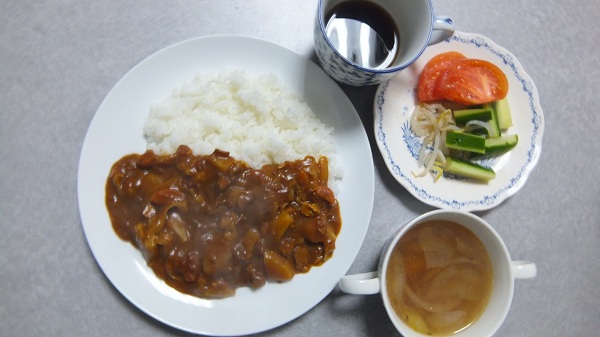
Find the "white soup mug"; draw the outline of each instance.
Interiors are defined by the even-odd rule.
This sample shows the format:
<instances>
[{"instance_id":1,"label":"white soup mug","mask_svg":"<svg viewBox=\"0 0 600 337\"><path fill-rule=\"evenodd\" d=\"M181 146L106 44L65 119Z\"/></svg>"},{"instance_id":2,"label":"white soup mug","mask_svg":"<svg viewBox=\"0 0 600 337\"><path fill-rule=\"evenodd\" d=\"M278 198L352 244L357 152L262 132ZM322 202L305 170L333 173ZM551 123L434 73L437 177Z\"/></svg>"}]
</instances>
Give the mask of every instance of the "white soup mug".
<instances>
[{"instance_id":1,"label":"white soup mug","mask_svg":"<svg viewBox=\"0 0 600 337\"><path fill-rule=\"evenodd\" d=\"M380 293L387 313L397 330L405 337L424 337L428 336L414 330L398 317L391 304L386 285L388 263L395 246L407 231L419 224L433 220L446 220L462 225L475 234L481 241L488 253L492 264L493 276L493 286L489 301L481 316L467 327L450 336L455 337L483 337L492 336L505 320L512 302L514 286L514 279L534 278L537 272L535 263L524 261L513 261L503 241L496 231L484 220L470 213L453 210L436 210L424 214L412 220L398 230L382 249L378 266L378 271L374 272L344 276L339 282L340 289L344 292L351 294L363 295Z\"/></svg>"}]
</instances>

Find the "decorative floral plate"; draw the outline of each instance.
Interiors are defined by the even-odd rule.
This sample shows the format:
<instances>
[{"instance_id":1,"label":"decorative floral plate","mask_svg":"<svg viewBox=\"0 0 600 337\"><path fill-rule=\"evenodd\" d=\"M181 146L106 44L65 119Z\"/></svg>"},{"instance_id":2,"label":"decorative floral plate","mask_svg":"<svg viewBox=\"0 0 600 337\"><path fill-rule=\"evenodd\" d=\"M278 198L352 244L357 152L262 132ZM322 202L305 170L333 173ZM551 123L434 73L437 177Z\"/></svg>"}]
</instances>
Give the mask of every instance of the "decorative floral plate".
<instances>
[{"instance_id":1,"label":"decorative floral plate","mask_svg":"<svg viewBox=\"0 0 600 337\"><path fill-rule=\"evenodd\" d=\"M533 82L514 55L482 35L458 32L447 40L428 47L415 63L388 81L381 83L376 93L374 104L374 129L377 145L389 170L396 180L418 199L430 205L441 208L474 211L493 208L518 191L524 184L540 157L544 124L544 119L537 90ZM421 139L412 133L409 122L413 109L418 102L417 95L418 77L425 64L435 55L449 51L458 51L468 57L487 60L499 66L508 77L509 83L508 101L512 112L513 126L505 132L509 134L518 133L520 143L507 154L480 162L484 166L491 167L496 173L496 178L485 184L444 174L437 182L432 174L417 178L413 173L417 174L424 169L418 165L418 153L422 143Z\"/></svg>"}]
</instances>

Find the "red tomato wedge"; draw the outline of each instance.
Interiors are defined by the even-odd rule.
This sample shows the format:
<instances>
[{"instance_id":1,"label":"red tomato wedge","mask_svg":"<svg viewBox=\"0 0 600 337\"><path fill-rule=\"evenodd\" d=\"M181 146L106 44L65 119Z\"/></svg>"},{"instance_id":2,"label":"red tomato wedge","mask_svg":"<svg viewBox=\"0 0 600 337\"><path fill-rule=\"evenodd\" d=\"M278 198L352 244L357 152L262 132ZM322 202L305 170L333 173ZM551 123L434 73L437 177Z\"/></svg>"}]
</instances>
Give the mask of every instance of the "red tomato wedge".
<instances>
[{"instance_id":1,"label":"red tomato wedge","mask_svg":"<svg viewBox=\"0 0 600 337\"><path fill-rule=\"evenodd\" d=\"M502 99L508 94L508 80L505 74L496 66L488 61L473 59L461 59L452 63L443 76L438 82L439 86L438 89L443 97L447 100L466 105L473 105L486 103Z\"/></svg>"},{"instance_id":2,"label":"red tomato wedge","mask_svg":"<svg viewBox=\"0 0 600 337\"><path fill-rule=\"evenodd\" d=\"M501 69L488 61L463 57L458 56L463 55L454 51L437 55L428 62L420 75L418 88L420 101L427 102L445 100L468 106L486 103L502 99L508 92L508 79Z\"/></svg>"},{"instance_id":3,"label":"red tomato wedge","mask_svg":"<svg viewBox=\"0 0 600 337\"><path fill-rule=\"evenodd\" d=\"M419 100L423 102L429 102L444 99L436 89L436 82L445 71L445 70L453 60L466 58L464 55L458 52L445 52L437 55L430 59L422 71L419 78L418 92Z\"/></svg>"}]
</instances>

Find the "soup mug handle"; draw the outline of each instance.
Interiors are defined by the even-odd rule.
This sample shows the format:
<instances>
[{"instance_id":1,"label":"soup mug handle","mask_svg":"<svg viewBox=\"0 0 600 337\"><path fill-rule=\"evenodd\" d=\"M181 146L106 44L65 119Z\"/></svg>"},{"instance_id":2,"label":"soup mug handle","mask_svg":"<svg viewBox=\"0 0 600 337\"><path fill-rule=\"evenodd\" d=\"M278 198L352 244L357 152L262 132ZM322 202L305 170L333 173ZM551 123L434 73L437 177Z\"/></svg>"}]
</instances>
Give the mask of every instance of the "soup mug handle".
<instances>
[{"instance_id":1,"label":"soup mug handle","mask_svg":"<svg viewBox=\"0 0 600 337\"><path fill-rule=\"evenodd\" d=\"M537 269L535 263L528 261L515 260L517 261L511 261L511 265L514 278L521 279L526 279L535 277L537 273Z\"/></svg>"},{"instance_id":2,"label":"soup mug handle","mask_svg":"<svg viewBox=\"0 0 600 337\"><path fill-rule=\"evenodd\" d=\"M340 289L344 292L350 294L362 295L366 295L375 294L380 292L380 281L378 276L378 272L368 272L359 274L349 275L342 277L339 282Z\"/></svg>"}]
</instances>

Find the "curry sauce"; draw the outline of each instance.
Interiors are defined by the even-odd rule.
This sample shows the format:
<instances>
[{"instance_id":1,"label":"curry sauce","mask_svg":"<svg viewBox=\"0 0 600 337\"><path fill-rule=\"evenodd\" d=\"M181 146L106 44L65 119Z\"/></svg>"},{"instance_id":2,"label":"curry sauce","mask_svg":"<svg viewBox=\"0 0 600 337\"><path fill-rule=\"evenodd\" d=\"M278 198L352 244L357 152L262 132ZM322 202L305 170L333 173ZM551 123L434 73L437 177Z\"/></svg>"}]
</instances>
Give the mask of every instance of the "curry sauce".
<instances>
[{"instance_id":1,"label":"curry sauce","mask_svg":"<svg viewBox=\"0 0 600 337\"><path fill-rule=\"evenodd\" d=\"M153 151L125 156L113 165L106 183L106 204L114 230L120 238L130 242L141 251L149 267L168 284L181 292L205 298L220 298L234 295L238 287L260 288L268 281L288 281L297 273L304 273L328 260L334 252L336 239L341 227L341 216L338 202L328 185L328 158L308 156L300 160L264 166L260 169L249 168L244 162L234 159L227 152L216 150L211 155L194 155L188 146L181 146L172 155L156 155Z\"/></svg>"}]
</instances>

